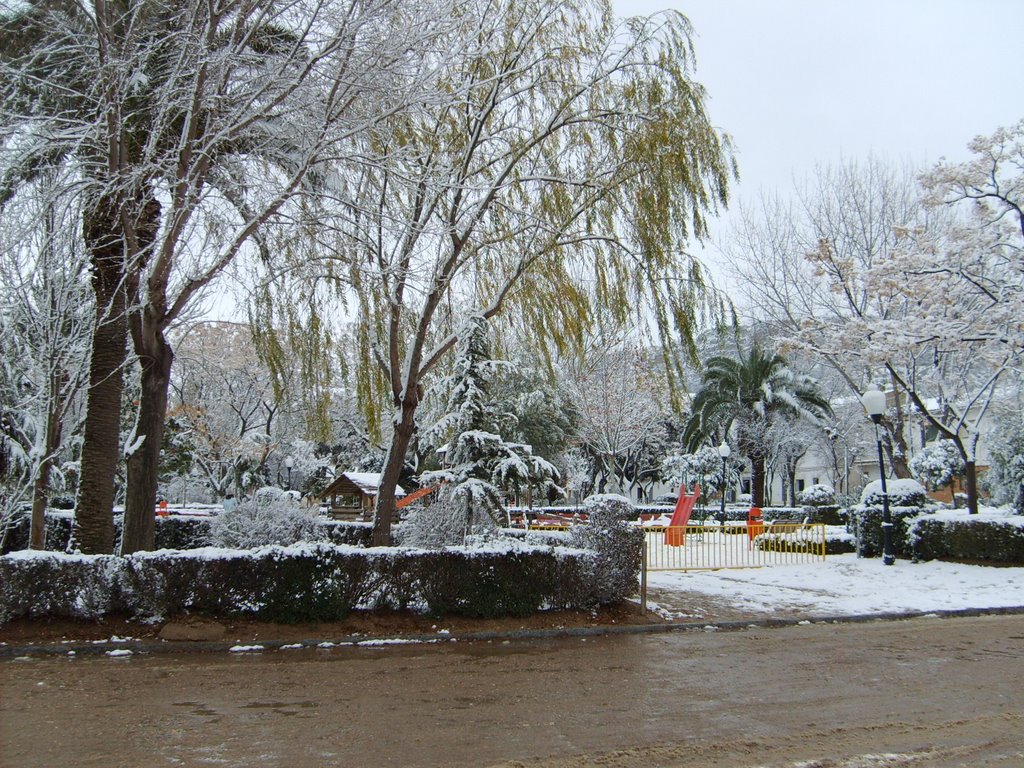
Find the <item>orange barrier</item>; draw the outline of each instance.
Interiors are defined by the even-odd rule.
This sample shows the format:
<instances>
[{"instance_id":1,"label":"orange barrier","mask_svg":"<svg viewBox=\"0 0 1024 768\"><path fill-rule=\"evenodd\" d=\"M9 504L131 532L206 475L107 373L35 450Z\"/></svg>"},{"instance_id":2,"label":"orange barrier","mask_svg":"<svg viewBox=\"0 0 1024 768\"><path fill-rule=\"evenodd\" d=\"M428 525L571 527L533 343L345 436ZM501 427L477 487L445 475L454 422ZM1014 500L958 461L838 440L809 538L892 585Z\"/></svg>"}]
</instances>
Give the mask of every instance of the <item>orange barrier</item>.
<instances>
[{"instance_id":1,"label":"orange barrier","mask_svg":"<svg viewBox=\"0 0 1024 768\"><path fill-rule=\"evenodd\" d=\"M753 507L748 511L747 522L747 532L749 540L752 541L764 532L764 525L761 508Z\"/></svg>"}]
</instances>

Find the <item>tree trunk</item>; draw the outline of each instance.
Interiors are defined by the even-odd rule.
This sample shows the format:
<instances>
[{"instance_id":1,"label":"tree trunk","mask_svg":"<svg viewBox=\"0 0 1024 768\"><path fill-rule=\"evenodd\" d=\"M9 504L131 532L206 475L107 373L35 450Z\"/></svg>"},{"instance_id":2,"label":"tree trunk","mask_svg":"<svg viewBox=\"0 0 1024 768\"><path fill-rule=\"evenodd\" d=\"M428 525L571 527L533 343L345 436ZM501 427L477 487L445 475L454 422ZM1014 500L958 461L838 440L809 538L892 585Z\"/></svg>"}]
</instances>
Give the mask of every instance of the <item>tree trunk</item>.
<instances>
[{"instance_id":1,"label":"tree trunk","mask_svg":"<svg viewBox=\"0 0 1024 768\"><path fill-rule=\"evenodd\" d=\"M976 462L971 460L965 462L965 488L967 495L967 505L968 513L972 515L978 514L979 510L977 473ZM955 499L955 487L953 491Z\"/></svg>"},{"instance_id":2,"label":"tree trunk","mask_svg":"<svg viewBox=\"0 0 1024 768\"><path fill-rule=\"evenodd\" d=\"M160 457L165 424L171 368L174 356L161 331L154 328L150 318L141 313L133 316L131 330L135 348L141 365L141 383L140 408L135 437L137 445L127 460L127 489L121 554L152 550L155 542L155 511L159 477Z\"/></svg>"},{"instance_id":3,"label":"tree trunk","mask_svg":"<svg viewBox=\"0 0 1024 768\"><path fill-rule=\"evenodd\" d=\"M96 299L96 324L92 334L81 463L81 477L75 511L74 542L85 554L108 554L113 551L114 539L113 512L114 484L119 452L120 416L124 369L127 356L128 331L126 313L125 260L123 240L117 234L116 211L98 209L85 216L83 227L84 238L90 249L91 261L91 280Z\"/></svg>"},{"instance_id":4,"label":"tree trunk","mask_svg":"<svg viewBox=\"0 0 1024 768\"><path fill-rule=\"evenodd\" d=\"M400 418L395 427L384 470L378 490L372 533L372 546L389 546L391 542L391 527L395 510L395 493L404 463L406 454L415 430L415 413L418 403L414 395L405 398L400 405ZM415 393L415 386L406 389Z\"/></svg>"},{"instance_id":5,"label":"tree trunk","mask_svg":"<svg viewBox=\"0 0 1024 768\"><path fill-rule=\"evenodd\" d=\"M765 500L765 457L760 455L755 454L750 456L752 468L751 486L752 502L752 507L763 508Z\"/></svg>"}]
</instances>

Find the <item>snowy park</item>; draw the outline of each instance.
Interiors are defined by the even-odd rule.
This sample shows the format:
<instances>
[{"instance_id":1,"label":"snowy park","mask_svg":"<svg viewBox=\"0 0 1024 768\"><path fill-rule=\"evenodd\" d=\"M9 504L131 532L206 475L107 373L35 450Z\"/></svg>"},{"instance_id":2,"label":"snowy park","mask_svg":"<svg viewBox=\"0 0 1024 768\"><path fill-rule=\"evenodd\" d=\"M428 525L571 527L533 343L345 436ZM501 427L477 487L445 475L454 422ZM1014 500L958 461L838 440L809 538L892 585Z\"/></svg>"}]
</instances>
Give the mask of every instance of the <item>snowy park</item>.
<instances>
[{"instance_id":1,"label":"snowy park","mask_svg":"<svg viewBox=\"0 0 1024 768\"><path fill-rule=\"evenodd\" d=\"M861 616L942 611L1024 608L1024 567L1003 568L934 561L921 564L899 559L893 566L884 566L880 558L859 558L854 554L830 555L825 562L796 565L779 565L768 568L680 572L653 572L648 575L648 589L660 596L648 602L651 610L669 620L685 620L695 618L687 609L686 600L694 594L710 598L731 608L758 618L785 617Z\"/></svg>"}]
</instances>

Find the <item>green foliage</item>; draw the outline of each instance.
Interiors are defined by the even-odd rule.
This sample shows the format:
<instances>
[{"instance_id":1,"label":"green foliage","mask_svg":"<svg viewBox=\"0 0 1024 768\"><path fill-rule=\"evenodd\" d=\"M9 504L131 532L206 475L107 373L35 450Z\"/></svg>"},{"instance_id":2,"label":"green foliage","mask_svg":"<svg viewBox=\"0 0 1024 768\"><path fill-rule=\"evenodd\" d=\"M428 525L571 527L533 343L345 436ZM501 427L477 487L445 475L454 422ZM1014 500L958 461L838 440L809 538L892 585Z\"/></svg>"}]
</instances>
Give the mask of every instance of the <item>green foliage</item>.
<instances>
[{"instance_id":1,"label":"green foliage","mask_svg":"<svg viewBox=\"0 0 1024 768\"><path fill-rule=\"evenodd\" d=\"M880 506L859 505L848 510L848 528L856 539L858 555L862 557L876 557L882 555L882 532L883 510ZM920 507L916 506L908 507L890 506L890 516L893 526L893 540L894 554L898 557L911 557L913 553L907 541L906 535L909 527L917 517L927 512Z\"/></svg>"},{"instance_id":2,"label":"green foliage","mask_svg":"<svg viewBox=\"0 0 1024 768\"><path fill-rule=\"evenodd\" d=\"M59 555L54 553L0 556L0 624L18 616L97 618L112 612L147 617L167 617L185 612L217 617L247 615L278 622L339 620L356 608L402 609L421 604L433 615L524 616L545 608L582 608L625 598L636 590L635 578L620 580L621 592L594 579L602 571L594 566L600 554L548 547L510 548L504 551L459 549L435 551L360 549L323 544L300 547L268 547L250 551L211 551L139 553L128 557Z\"/></svg>"},{"instance_id":3,"label":"green foliage","mask_svg":"<svg viewBox=\"0 0 1024 768\"><path fill-rule=\"evenodd\" d=\"M705 362L702 387L694 398L691 417L684 432L683 443L694 451L704 442L726 434L735 423L741 445L745 450L763 453L766 449L760 435L773 413L805 416L819 421L832 413L827 399L818 391L815 380L794 373L781 355L764 351L755 341L744 356L737 358L716 355Z\"/></svg>"},{"instance_id":4,"label":"green foliage","mask_svg":"<svg viewBox=\"0 0 1024 768\"><path fill-rule=\"evenodd\" d=\"M1024 565L1024 527L1014 521L984 520L979 519L955 520L925 517L914 521L907 534L907 540L914 557L923 560L933 559L978 561L1010 565Z\"/></svg>"}]
</instances>

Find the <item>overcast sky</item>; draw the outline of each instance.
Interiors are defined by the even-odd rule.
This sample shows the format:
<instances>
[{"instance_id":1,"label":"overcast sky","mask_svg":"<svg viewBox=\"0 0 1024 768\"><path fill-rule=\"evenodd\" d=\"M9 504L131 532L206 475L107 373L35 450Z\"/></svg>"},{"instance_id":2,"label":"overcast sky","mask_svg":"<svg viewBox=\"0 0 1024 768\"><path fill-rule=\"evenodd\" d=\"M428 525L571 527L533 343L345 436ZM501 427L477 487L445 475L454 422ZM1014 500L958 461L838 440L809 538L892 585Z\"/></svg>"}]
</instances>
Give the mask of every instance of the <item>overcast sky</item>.
<instances>
[{"instance_id":1,"label":"overcast sky","mask_svg":"<svg viewBox=\"0 0 1024 768\"><path fill-rule=\"evenodd\" d=\"M648 14L671 7L688 16L696 32L697 79L707 87L711 120L734 137L742 177L733 200L755 200L761 189L790 192L794 179L813 174L815 166L862 158L872 152L896 162L932 163L941 157L964 159L968 140L1024 118L1024 2L1017 0L624 0L613 0L619 15ZM712 236L721 235L728 226L720 222Z\"/></svg>"}]
</instances>

